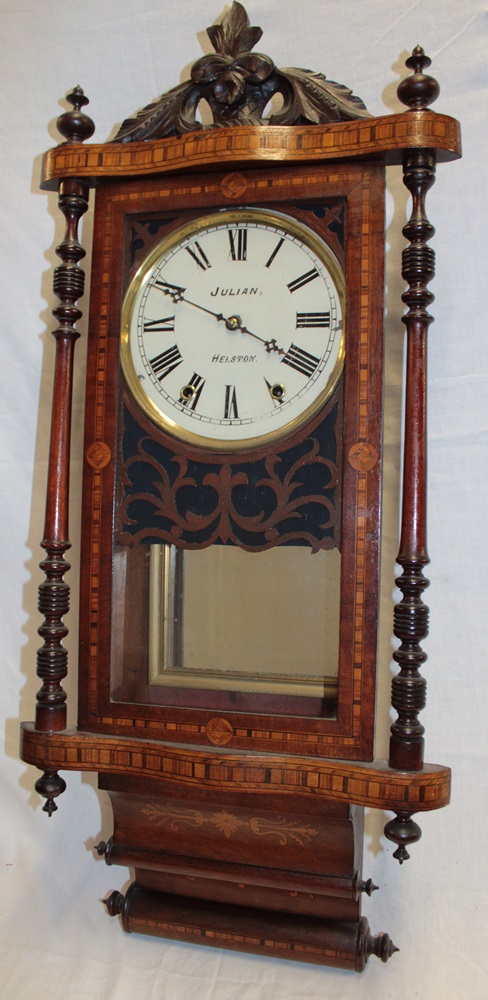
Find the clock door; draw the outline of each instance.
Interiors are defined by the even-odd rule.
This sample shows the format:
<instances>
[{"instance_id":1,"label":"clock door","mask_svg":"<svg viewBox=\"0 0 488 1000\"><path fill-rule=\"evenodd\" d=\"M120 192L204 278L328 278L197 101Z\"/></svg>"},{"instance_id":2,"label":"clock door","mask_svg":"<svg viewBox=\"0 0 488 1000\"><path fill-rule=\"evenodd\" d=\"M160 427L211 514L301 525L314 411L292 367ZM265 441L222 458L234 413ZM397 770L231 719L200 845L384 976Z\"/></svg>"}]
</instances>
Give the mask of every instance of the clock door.
<instances>
[{"instance_id":1,"label":"clock door","mask_svg":"<svg viewBox=\"0 0 488 1000\"><path fill-rule=\"evenodd\" d=\"M247 196L225 225L227 175L207 175L204 185L192 180L194 209L179 192L180 180L140 183L137 214L122 184L102 188L97 201L96 237L103 257L104 239L124 262L122 273L93 274L90 366L96 391L87 400L86 423L85 552L92 551L81 582L90 614L82 624L81 726L92 731L109 723L118 734L144 725L158 738L190 743L366 759L372 756L378 566L382 352L382 299L365 284L365 265L382 274L383 171L380 165L326 168L242 173ZM285 264L266 301L270 267L282 251ZM287 266L283 244L288 238L294 251ZM197 337L198 366L191 354L191 336ZM253 401L242 423L246 390ZM228 330L227 317L236 317L240 330ZM219 249L225 247L224 267L217 267ZM213 377L218 409L209 395ZM290 397L290 419L281 417Z\"/></svg>"}]
</instances>

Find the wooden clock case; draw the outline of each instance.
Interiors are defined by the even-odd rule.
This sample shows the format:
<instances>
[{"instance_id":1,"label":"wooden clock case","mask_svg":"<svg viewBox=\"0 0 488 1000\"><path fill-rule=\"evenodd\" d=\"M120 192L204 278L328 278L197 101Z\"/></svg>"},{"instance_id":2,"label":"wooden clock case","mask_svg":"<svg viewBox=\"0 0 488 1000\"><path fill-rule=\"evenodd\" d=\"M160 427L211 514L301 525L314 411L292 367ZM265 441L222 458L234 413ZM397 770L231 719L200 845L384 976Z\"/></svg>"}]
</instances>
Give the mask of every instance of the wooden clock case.
<instances>
[{"instance_id":1,"label":"wooden clock case","mask_svg":"<svg viewBox=\"0 0 488 1000\"><path fill-rule=\"evenodd\" d=\"M66 141L45 156L41 187L58 188L66 232L53 285L60 300L43 565L47 581L39 588L43 643L37 666L42 682L35 723L22 725L22 758L44 771L36 786L51 815L64 788L59 770L97 770L114 812L114 835L97 849L107 863L134 867L134 881L125 896L114 891L106 902L110 914L120 914L124 929L362 971L372 952L386 961L395 949L386 933L373 937L361 910L361 895L375 888L362 874L363 815L365 806L395 812L385 829L397 846L396 857L406 859L420 831L411 814L445 806L449 800L449 769L423 763L423 729L417 717L425 701L420 642L426 635L426 338L434 253L427 244L433 232L425 213L425 196L435 177L435 162L460 156L459 128L455 121L426 109L439 93L435 81L423 72L430 60L417 48L407 63L412 72L398 92L409 109L402 114L372 119L358 99L339 86L277 70L268 58L248 52L260 35L238 3L209 34L225 68L220 67L221 97L232 58L245 96L213 103L214 126L202 130L194 118L198 101L216 87L213 57L202 57L191 79L123 125L115 142L83 145L94 129L82 107L88 102L78 87L67 99L74 108L58 121ZM301 220L327 243L344 270L346 284L345 370L324 410L286 441L244 453L203 453L168 436L136 408L119 370L120 305L131 277L162 235L218 207L266 207ZM308 517L299 518L296 492L310 504L317 499L317 469L327 467L328 481L320 480L320 503L327 501L327 522L319 517L307 543L313 548L341 548L341 619L337 692L332 707L325 699L213 689L177 689L147 682L147 546L157 541L186 548L229 543L258 551L310 534ZM381 503L382 368L383 368L384 165L403 162L405 182L413 198L402 272L409 286L404 296L408 329L402 534L399 559L402 598L394 613L399 668L391 700L398 717L393 726L389 762L373 759ZM88 205L88 188L96 186L85 425L78 720L77 730L66 730L64 616L68 609L66 552L73 350L83 288L78 224ZM286 97L282 120L260 123L259 112L275 91ZM188 487L193 499L210 481L214 490L211 510L196 515L191 501L181 499ZM114 552L123 551L130 587L124 592L117 586ZM259 484L272 495L272 507L255 516ZM320 109L310 119L310 87L322 86ZM248 510L235 500L244 486L254 498Z\"/></svg>"}]
</instances>

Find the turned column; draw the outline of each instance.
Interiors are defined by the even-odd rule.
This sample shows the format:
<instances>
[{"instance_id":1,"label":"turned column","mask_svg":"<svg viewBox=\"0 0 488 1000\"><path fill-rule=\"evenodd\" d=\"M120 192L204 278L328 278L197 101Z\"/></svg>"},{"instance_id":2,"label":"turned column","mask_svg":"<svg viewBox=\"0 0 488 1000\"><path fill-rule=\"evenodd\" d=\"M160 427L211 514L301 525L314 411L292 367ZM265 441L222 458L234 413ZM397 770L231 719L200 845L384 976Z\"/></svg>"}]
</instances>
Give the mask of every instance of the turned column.
<instances>
[{"instance_id":1,"label":"turned column","mask_svg":"<svg viewBox=\"0 0 488 1000\"><path fill-rule=\"evenodd\" d=\"M69 609L69 587L63 576L70 567L64 556L70 546L68 523L73 365L75 344L79 335L75 325L83 314L76 304L84 290L84 273L78 263L86 255L78 236L79 221L88 208L88 186L85 181L69 178L60 182L58 204L65 219L65 236L56 251L62 262L54 271L53 290L60 301L53 312L58 324L53 333L56 343L52 414L44 533L41 545L47 554L40 565L46 578L39 588L39 609L44 619L38 631L44 642L37 655L37 673L43 684L37 695L35 728L43 732L59 732L66 728L66 693L62 686L68 667L67 650L62 643L69 631L63 620ZM68 144L78 143L91 136L94 130L93 122L81 109L88 102L81 89L76 87L67 99L73 109L60 116L56 125ZM36 790L47 799L44 809L50 815L57 808L53 799L65 789L65 781L54 771L46 771L36 784Z\"/></svg>"},{"instance_id":2,"label":"turned column","mask_svg":"<svg viewBox=\"0 0 488 1000\"><path fill-rule=\"evenodd\" d=\"M403 250L402 275L409 286L401 298L409 309L404 318L407 340L402 508L400 548L397 560L403 572L396 582L403 596L394 609L394 634L401 642L393 657L400 669L392 684L392 706L398 715L391 727L389 765L403 771L417 771L423 769L424 749L424 728L418 717L426 702L426 682L419 670L428 658L420 645L428 635L428 608L422 599L429 582L423 571L429 560L427 549L427 333L433 318L427 310L435 297L427 287L435 273L435 252L427 244L436 231L427 218L425 204L426 196L435 179L435 151L417 149L406 152L403 165L403 180L412 197L412 212L402 232L410 244ZM405 64L414 71L398 88L399 98L413 111L422 111L437 98L440 89L436 81L422 71L430 65L430 60L418 46ZM409 857L406 847L420 838L422 832L408 811L397 816L385 829L386 836L399 845L394 856L401 862Z\"/></svg>"}]
</instances>

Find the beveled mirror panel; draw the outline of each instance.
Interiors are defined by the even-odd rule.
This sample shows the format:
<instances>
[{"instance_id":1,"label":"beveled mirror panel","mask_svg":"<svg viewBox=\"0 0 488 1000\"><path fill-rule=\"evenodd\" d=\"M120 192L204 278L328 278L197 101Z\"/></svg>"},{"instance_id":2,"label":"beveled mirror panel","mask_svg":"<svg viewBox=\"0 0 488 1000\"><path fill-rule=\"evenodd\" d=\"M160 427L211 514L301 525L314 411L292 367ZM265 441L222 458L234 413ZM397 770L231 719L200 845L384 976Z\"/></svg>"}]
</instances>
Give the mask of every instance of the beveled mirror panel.
<instances>
[{"instance_id":1,"label":"beveled mirror panel","mask_svg":"<svg viewBox=\"0 0 488 1000\"><path fill-rule=\"evenodd\" d=\"M152 544L149 557L149 681L156 684L334 698L337 690L340 598L340 555L336 548L314 553L305 546L277 547L264 552L248 552L234 546L217 545L201 550L180 550L173 546Z\"/></svg>"}]
</instances>

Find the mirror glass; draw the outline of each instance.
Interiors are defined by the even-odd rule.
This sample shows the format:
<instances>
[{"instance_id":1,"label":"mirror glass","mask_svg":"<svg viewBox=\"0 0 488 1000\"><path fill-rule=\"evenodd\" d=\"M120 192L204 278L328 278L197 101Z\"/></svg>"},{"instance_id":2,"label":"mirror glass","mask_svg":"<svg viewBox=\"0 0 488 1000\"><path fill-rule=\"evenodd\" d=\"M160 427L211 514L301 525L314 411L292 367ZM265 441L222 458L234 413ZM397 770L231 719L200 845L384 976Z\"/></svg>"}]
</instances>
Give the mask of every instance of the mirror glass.
<instances>
[{"instance_id":1,"label":"mirror glass","mask_svg":"<svg viewBox=\"0 0 488 1000\"><path fill-rule=\"evenodd\" d=\"M340 555L337 549L312 551L306 546L275 547L262 552L249 552L231 545L217 545L197 550L182 550L166 544L151 544L149 548L149 683L159 685L336 698L339 649Z\"/></svg>"}]
</instances>

